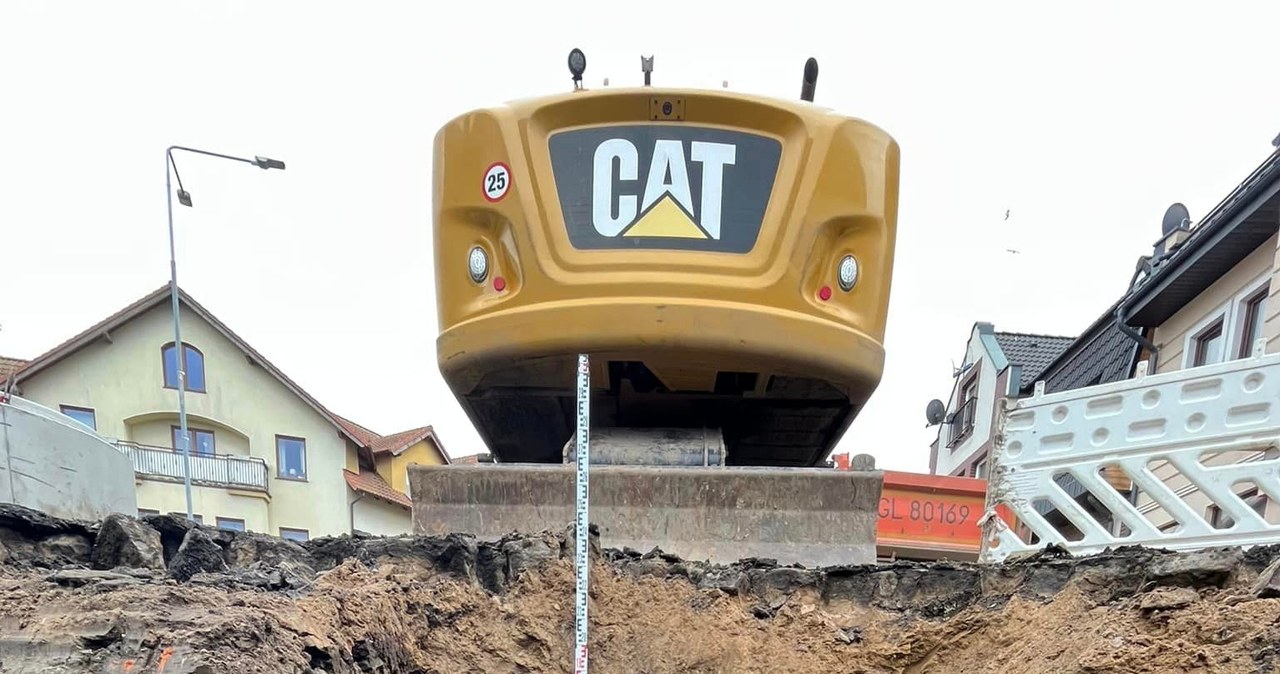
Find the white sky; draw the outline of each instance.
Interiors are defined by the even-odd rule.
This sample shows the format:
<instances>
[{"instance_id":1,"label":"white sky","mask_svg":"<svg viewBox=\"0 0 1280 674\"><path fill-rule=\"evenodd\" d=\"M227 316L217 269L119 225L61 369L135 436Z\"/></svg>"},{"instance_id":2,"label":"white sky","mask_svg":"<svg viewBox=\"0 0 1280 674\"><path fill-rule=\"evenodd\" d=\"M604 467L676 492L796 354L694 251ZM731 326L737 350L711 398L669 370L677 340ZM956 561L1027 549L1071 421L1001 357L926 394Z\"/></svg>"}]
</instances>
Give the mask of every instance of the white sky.
<instances>
[{"instance_id":1,"label":"white sky","mask_svg":"<svg viewBox=\"0 0 1280 674\"><path fill-rule=\"evenodd\" d=\"M449 19L436 3L230 2L9 2L0 7L0 281L0 356L33 357L169 280L162 156L168 144L285 159L285 173L186 155L178 163L196 208L176 208L180 284L324 404L383 433L431 422L455 457L483 449L436 370L430 207L431 139L446 119L470 109L571 88L564 57L576 45L588 55L587 85L639 83L639 55L655 54L655 85L719 87L794 99L806 57L820 60L817 103L872 121L892 133L902 147L901 207L884 382L837 450L872 453L883 468L926 471L933 430L923 427L927 400L946 397L973 321L991 321L1000 330L1076 335L1116 298L1157 236L1164 208L1181 199L1197 220L1263 159L1280 128L1280 87L1275 86L1275 35L1280 3L1072 3L1052 12L1027 3L844 3L840 19L816 3L791 2L774 12L751 11L736 3L520 3L491 1L443 5L464 14Z\"/></svg>"}]
</instances>

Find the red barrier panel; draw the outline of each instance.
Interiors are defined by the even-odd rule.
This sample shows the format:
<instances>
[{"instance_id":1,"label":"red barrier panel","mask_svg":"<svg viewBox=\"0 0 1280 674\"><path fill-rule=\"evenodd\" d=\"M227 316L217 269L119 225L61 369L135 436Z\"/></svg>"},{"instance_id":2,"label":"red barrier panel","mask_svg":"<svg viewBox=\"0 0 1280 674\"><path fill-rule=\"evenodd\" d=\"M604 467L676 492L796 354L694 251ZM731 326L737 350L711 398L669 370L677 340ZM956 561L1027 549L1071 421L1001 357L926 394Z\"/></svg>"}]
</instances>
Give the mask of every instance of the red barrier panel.
<instances>
[{"instance_id":1,"label":"red barrier panel","mask_svg":"<svg viewBox=\"0 0 1280 674\"><path fill-rule=\"evenodd\" d=\"M934 558L975 559L980 551L981 533L977 523L984 515L986 482L981 479L885 471L877 531L877 546L879 555L916 558Z\"/></svg>"}]
</instances>

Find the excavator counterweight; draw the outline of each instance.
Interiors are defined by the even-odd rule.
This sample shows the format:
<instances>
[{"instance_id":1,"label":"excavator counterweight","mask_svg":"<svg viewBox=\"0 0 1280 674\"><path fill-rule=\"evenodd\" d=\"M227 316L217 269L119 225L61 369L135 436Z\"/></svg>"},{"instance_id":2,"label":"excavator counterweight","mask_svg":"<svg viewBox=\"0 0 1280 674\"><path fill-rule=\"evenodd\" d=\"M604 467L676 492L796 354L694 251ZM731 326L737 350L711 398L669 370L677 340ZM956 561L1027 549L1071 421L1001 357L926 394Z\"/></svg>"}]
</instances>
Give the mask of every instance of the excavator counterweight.
<instances>
[{"instance_id":1,"label":"excavator counterweight","mask_svg":"<svg viewBox=\"0 0 1280 674\"><path fill-rule=\"evenodd\" d=\"M879 383L894 250L898 192L898 145L883 129L812 104L817 64L805 67L804 100L787 101L718 90L642 87L574 90L464 114L447 123L435 137L433 227L441 372L496 461L474 466L415 467L410 474L416 532L464 531L491 538L518 530L561 528L572 521L577 356L588 354L593 447L592 516L606 545L661 548L678 555L724 561L753 555L809 564L872 562L881 474L864 461L862 470L832 471L825 460Z\"/></svg>"}]
</instances>

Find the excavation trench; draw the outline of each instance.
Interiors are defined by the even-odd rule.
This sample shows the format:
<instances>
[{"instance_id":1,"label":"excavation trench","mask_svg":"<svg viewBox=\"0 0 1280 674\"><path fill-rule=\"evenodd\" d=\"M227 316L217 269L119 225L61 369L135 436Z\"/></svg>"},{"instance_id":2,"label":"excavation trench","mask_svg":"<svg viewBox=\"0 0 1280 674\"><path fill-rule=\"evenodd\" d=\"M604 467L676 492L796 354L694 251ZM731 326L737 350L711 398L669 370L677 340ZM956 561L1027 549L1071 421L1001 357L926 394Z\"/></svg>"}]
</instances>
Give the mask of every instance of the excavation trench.
<instances>
[{"instance_id":1,"label":"excavation trench","mask_svg":"<svg viewBox=\"0 0 1280 674\"><path fill-rule=\"evenodd\" d=\"M11 506L0 506L0 672L345 673L569 672L573 639L572 539L560 531L481 544L465 536L321 539L301 545L272 537L194 527L177 517L112 518L100 523L67 522ZM1131 547L1081 559L1051 549L1022 561L992 566L938 562L801 569L753 559L718 567L650 552L594 550L591 583L591 670L599 673L734 672L1275 672L1280 638L1280 578L1275 577L1280 547L1181 554Z\"/></svg>"}]
</instances>

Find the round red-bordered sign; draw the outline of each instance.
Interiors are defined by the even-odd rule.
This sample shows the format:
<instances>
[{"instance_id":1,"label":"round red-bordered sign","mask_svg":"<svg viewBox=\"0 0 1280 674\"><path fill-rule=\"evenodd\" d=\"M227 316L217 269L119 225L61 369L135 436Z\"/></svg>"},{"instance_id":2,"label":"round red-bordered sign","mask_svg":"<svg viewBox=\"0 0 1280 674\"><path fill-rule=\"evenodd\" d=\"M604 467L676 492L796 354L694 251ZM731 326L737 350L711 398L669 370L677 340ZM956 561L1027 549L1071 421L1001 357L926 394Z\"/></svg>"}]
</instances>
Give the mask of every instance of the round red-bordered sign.
<instances>
[{"instance_id":1,"label":"round red-bordered sign","mask_svg":"<svg viewBox=\"0 0 1280 674\"><path fill-rule=\"evenodd\" d=\"M510 168L506 163L499 161L488 166L482 180L482 192L486 200L495 203L502 200L508 192L512 181Z\"/></svg>"}]
</instances>

